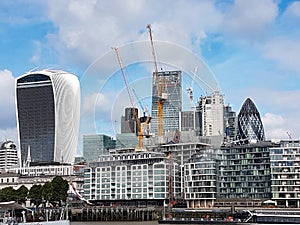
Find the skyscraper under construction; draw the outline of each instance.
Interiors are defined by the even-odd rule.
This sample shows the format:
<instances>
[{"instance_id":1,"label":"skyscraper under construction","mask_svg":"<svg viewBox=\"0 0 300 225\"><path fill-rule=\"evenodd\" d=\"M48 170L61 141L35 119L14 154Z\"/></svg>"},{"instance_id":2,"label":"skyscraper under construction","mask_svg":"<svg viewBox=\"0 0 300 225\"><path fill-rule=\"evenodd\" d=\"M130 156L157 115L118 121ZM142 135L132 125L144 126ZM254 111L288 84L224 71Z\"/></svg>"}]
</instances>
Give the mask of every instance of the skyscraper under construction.
<instances>
[{"instance_id":1,"label":"skyscraper under construction","mask_svg":"<svg viewBox=\"0 0 300 225\"><path fill-rule=\"evenodd\" d=\"M181 71L161 71L157 73L157 77L153 74L152 99L152 109L151 116L152 114L151 127L152 132L156 135L158 134L158 124L159 120L158 109L158 103L160 96L158 96L159 88L161 88L161 92L164 98L163 102L162 117L162 126L164 132L178 130L179 128L179 114L182 110L182 90Z\"/></svg>"}]
</instances>

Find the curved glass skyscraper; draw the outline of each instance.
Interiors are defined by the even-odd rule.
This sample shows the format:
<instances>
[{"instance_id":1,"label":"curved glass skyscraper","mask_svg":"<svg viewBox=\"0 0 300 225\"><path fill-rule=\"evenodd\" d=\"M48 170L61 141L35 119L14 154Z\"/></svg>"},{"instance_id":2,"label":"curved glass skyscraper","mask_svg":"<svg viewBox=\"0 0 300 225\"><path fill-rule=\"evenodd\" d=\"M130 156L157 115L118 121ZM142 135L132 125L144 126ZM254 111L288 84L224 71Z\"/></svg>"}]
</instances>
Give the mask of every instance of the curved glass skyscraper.
<instances>
[{"instance_id":1,"label":"curved glass skyscraper","mask_svg":"<svg viewBox=\"0 0 300 225\"><path fill-rule=\"evenodd\" d=\"M260 115L255 105L250 98L247 98L242 107L238 115L237 135L237 139L241 140L242 139L254 140L261 141L265 140L264 130Z\"/></svg>"},{"instance_id":2,"label":"curved glass skyscraper","mask_svg":"<svg viewBox=\"0 0 300 225\"><path fill-rule=\"evenodd\" d=\"M77 77L64 71L54 70L43 70L41 71L30 72L21 76L16 79L16 94L17 120L19 139L19 143L21 155L21 164L24 163L28 156L28 149L30 149L30 160L36 162L73 162L77 146L80 117L80 85Z\"/></svg>"}]
</instances>

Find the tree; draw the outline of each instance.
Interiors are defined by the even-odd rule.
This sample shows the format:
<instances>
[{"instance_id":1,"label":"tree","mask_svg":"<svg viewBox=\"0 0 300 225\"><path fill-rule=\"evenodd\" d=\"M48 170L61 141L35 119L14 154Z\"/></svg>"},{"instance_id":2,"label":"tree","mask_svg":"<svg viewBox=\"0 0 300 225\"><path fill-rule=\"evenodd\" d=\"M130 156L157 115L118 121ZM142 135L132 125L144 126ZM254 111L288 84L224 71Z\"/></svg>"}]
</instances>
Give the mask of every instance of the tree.
<instances>
[{"instance_id":1,"label":"tree","mask_svg":"<svg viewBox=\"0 0 300 225\"><path fill-rule=\"evenodd\" d=\"M33 185L29 191L28 196L28 197L30 200L31 205L32 203L38 207L42 202L43 195L42 197L43 186L41 185Z\"/></svg>"},{"instance_id":2,"label":"tree","mask_svg":"<svg viewBox=\"0 0 300 225\"><path fill-rule=\"evenodd\" d=\"M15 191L12 187L8 187L1 189L0 194L0 201L17 201L17 197Z\"/></svg>"},{"instance_id":3,"label":"tree","mask_svg":"<svg viewBox=\"0 0 300 225\"><path fill-rule=\"evenodd\" d=\"M59 176L55 176L57 177L54 177L51 183L52 183L53 191L52 199L53 203L60 204L61 204L62 201L65 202L67 197L68 186L68 182L61 177Z\"/></svg>"},{"instance_id":4,"label":"tree","mask_svg":"<svg viewBox=\"0 0 300 225\"><path fill-rule=\"evenodd\" d=\"M19 203L25 203L27 199L28 193L28 188L23 185L18 189L16 190L15 191L17 199L16 201Z\"/></svg>"},{"instance_id":5,"label":"tree","mask_svg":"<svg viewBox=\"0 0 300 225\"><path fill-rule=\"evenodd\" d=\"M52 183L51 182L47 182L43 185L42 192L42 198L47 202L48 202L52 201L53 191Z\"/></svg>"}]
</instances>

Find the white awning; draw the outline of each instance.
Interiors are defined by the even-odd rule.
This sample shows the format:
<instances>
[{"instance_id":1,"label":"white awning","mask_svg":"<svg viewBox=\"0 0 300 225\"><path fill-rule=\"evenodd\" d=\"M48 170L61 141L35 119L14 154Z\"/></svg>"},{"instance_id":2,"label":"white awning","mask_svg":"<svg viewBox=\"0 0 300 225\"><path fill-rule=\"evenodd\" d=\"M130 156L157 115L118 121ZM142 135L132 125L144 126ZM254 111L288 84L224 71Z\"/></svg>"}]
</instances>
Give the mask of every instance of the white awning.
<instances>
[{"instance_id":1,"label":"white awning","mask_svg":"<svg viewBox=\"0 0 300 225\"><path fill-rule=\"evenodd\" d=\"M263 202L265 204L275 204L276 206L277 202L275 201L270 199Z\"/></svg>"},{"instance_id":2,"label":"white awning","mask_svg":"<svg viewBox=\"0 0 300 225\"><path fill-rule=\"evenodd\" d=\"M10 201L8 202L0 202L0 209L9 210L22 209L32 211L31 209L25 207L20 204L19 204L14 201Z\"/></svg>"}]
</instances>

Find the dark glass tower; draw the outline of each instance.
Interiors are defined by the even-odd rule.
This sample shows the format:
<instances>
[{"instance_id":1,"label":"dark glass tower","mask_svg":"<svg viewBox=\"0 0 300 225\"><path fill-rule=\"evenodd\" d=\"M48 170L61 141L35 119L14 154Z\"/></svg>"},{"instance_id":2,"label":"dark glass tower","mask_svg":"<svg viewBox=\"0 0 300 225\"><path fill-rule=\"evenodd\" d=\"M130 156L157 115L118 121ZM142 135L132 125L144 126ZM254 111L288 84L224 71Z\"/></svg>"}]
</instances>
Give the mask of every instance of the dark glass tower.
<instances>
[{"instance_id":1,"label":"dark glass tower","mask_svg":"<svg viewBox=\"0 0 300 225\"><path fill-rule=\"evenodd\" d=\"M73 162L77 146L79 127L80 105L80 90L78 78L76 76L63 71L44 70L42 71L30 72L16 79L16 96L17 116L19 139L19 143L21 155L21 163L22 165L29 155L32 162Z\"/></svg>"},{"instance_id":2,"label":"dark glass tower","mask_svg":"<svg viewBox=\"0 0 300 225\"><path fill-rule=\"evenodd\" d=\"M135 115L138 115L138 109L136 108L132 108L133 107L129 108L125 108L125 116L122 116L121 119L121 133L137 133L138 128L137 125Z\"/></svg>"},{"instance_id":3,"label":"dark glass tower","mask_svg":"<svg viewBox=\"0 0 300 225\"><path fill-rule=\"evenodd\" d=\"M245 139L252 140L261 141L265 140L264 130L260 115L255 105L250 98L247 98L242 107L239 113L238 117L237 134L237 138L238 140Z\"/></svg>"}]
</instances>

